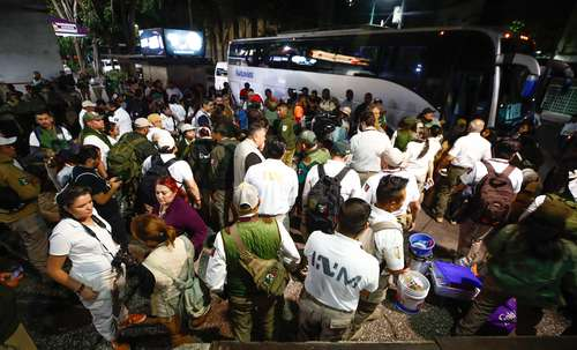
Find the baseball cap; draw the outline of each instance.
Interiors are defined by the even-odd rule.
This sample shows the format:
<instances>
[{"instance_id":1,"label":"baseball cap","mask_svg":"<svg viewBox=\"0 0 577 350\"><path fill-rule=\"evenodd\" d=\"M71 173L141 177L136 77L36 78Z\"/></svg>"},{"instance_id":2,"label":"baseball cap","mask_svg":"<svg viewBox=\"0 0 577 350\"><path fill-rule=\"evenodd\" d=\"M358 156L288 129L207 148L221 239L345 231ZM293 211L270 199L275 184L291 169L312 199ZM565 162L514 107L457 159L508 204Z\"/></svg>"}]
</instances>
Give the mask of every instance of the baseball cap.
<instances>
[{"instance_id":1,"label":"baseball cap","mask_svg":"<svg viewBox=\"0 0 577 350\"><path fill-rule=\"evenodd\" d=\"M86 100L82 102L82 108L92 107L96 107L96 104L89 100Z\"/></svg>"},{"instance_id":2,"label":"baseball cap","mask_svg":"<svg viewBox=\"0 0 577 350\"><path fill-rule=\"evenodd\" d=\"M308 144L313 144L317 142L317 138L315 133L314 132L309 130L304 130L299 136L299 140L302 141L303 141Z\"/></svg>"},{"instance_id":3,"label":"baseball cap","mask_svg":"<svg viewBox=\"0 0 577 350\"><path fill-rule=\"evenodd\" d=\"M83 121L86 122L94 120L100 120L104 118L100 115L96 113L90 112L86 112L83 117Z\"/></svg>"},{"instance_id":4,"label":"baseball cap","mask_svg":"<svg viewBox=\"0 0 577 350\"><path fill-rule=\"evenodd\" d=\"M174 138L167 133L162 132L164 133L157 133L158 137L159 136L156 142L158 149L171 149L175 147L175 143Z\"/></svg>"},{"instance_id":5,"label":"baseball cap","mask_svg":"<svg viewBox=\"0 0 577 350\"><path fill-rule=\"evenodd\" d=\"M196 128L192 126L192 125L188 123L185 123L180 126L180 132L184 134L186 132L192 130L196 130Z\"/></svg>"},{"instance_id":6,"label":"baseball cap","mask_svg":"<svg viewBox=\"0 0 577 350\"><path fill-rule=\"evenodd\" d=\"M383 152L381 156L382 161L386 163L388 167L394 168L398 168L401 166L405 159L404 153L399 150L396 148L390 148Z\"/></svg>"},{"instance_id":7,"label":"baseball cap","mask_svg":"<svg viewBox=\"0 0 577 350\"><path fill-rule=\"evenodd\" d=\"M0 135L0 146L10 145L15 143L17 139L17 136L7 137Z\"/></svg>"},{"instance_id":8,"label":"baseball cap","mask_svg":"<svg viewBox=\"0 0 577 350\"><path fill-rule=\"evenodd\" d=\"M239 213L241 215L250 211L254 209L258 206L259 202L259 194L257 188L246 182L242 182L239 186L235 188L233 196L233 204Z\"/></svg>"},{"instance_id":9,"label":"baseball cap","mask_svg":"<svg viewBox=\"0 0 577 350\"><path fill-rule=\"evenodd\" d=\"M350 107L346 106L340 108L340 112L348 116L350 116L350 115L352 111Z\"/></svg>"},{"instance_id":10,"label":"baseball cap","mask_svg":"<svg viewBox=\"0 0 577 350\"><path fill-rule=\"evenodd\" d=\"M439 120L435 119L428 121L423 125L427 128L430 128L436 126L441 127L441 124Z\"/></svg>"},{"instance_id":11,"label":"baseball cap","mask_svg":"<svg viewBox=\"0 0 577 350\"><path fill-rule=\"evenodd\" d=\"M137 118L134 122L134 126L137 128L151 127L152 126L149 121L145 118Z\"/></svg>"},{"instance_id":12,"label":"baseball cap","mask_svg":"<svg viewBox=\"0 0 577 350\"><path fill-rule=\"evenodd\" d=\"M331 154L337 155L343 157L350 154L350 148L348 143L340 141L336 141L338 142L334 142L331 148Z\"/></svg>"},{"instance_id":13,"label":"baseball cap","mask_svg":"<svg viewBox=\"0 0 577 350\"><path fill-rule=\"evenodd\" d=\"M153 114L149 114L147 118L148 121L153 124L158 122L162 120L162 118L159 114L155 113L151 113Z\"/></svg>"}]
</instances>

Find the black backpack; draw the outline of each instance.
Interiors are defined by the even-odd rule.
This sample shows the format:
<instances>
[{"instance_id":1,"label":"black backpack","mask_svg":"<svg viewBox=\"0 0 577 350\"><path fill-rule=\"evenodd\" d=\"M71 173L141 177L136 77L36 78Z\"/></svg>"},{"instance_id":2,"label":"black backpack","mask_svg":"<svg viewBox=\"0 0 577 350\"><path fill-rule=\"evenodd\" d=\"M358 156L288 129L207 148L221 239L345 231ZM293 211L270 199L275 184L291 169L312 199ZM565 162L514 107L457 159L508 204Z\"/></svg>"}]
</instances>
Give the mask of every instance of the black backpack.
<instances>
[{"instance_id":1,"label":"black backpack","mask_svg":"<svg viewBox=\"0 0 577 350\"><path fill-rule=\"evenodd\" d=\"M191 150L187 157L188 162L191 166L196 182L200 188L209 189L211 188L211 183L209 176L211 169L211 152L214 146L213 140L196 140L191 146Z\"/></svg>"},{"instance_id":2,"label":"black backpack","mask_svg":"<svg viewBox=\"0 0 577 350\"><path fill-rule=\"evenodd\" d=\"M150 169L145 173L139 185L137 197L139 205L146 204L152 206L157 203L155 192L156 181L161 177L170 176L168 168L178 160L177 158L173 158L164 163L159 154L152 156Z\"/></svg>"},{"instance_id":3,"label":"black backpack","mask_svg":"<svg viewBox=\"0 0 577 350\"><path fill-rule=\"evenodd\" d=\"M307 210L306 215L306 225L309 233L318 230L328 233L333 233L336 226L336 220L340 207L343 202L341 195L341 182L351 168L345 167L334 177L327 176L324 170L324 165L318 165L319 180L310 191L306 205Z\"/></svg>"}]
</instances>

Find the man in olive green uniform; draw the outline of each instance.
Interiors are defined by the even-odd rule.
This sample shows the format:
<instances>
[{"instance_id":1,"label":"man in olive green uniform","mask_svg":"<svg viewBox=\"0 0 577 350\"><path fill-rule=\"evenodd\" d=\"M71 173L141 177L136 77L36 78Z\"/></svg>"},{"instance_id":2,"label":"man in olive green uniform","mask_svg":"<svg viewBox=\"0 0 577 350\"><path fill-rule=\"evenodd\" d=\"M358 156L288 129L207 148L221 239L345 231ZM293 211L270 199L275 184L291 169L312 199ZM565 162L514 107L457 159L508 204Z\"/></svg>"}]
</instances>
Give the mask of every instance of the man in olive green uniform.
<instances>
[{"instance_id":1,"label":"man in olive green uniform","mask_svg":"<svg viewBox=\"0 0 577 350\"><path fill-rule=\"evenodd\" d=\"M294 120L288 111L288 106L284 103L280 103L277 108L277 111L279 119L279 122L277 126L277 134L279 137L279 139L285 143L286 147L285 153L282 160L287 166L292 167L296 144L296 136L294 130Z\"/></svg>"},{"instance_id":2,"label":"man in olive green uniform","mask_svg":"<svg viewBox=\"0 0 577 350\"><path fill-rule=\"evenodd\" d=\"M256 329L262 336L261 340L268 341L272 340L275 329L275 316L276 306L279 298L257 290L253 279L240 264L239 250L231 233L239 235L241 241L251 253L262 259L278 259L279 253L285 264L295 264L300 261L300 257L292 239L283 225L279 225L274 219L258 217L259 201L258 191L254 186L243 182L235 189L233 197L233 207L238 216L238 221L228 228L218 233L215 242L215 250L210 258L207 266L205 280L211 291L220 292L226 286L226 292L229 297L230 317L232 331L236 339L243 342L250 342L253 331L253 322L257 320Z\"/></svg>"},{"instance_id":3,"label":"man in olive green uniform","mask_svg":"<svg viewBox=\"0 0 577 350\"><path fill-rule=\"evenodd\" d=\"M301 192L309 170L314 166L320 164L324 164L331 158L330 153L328 150L318 145L315 133L309 130L304 130L299 137L300 148L303 153L303 156L299 162L297 171Z\"/></svg>"},{"instance_id":4,"label":"man in olive green uniform","mask_svg":"<svg viewBox=\"0 0 577 350\"><path fill-rule=\"evenodd\" d=\"M212 198L213 212L212 218L216 229L218 230L228 225L229 219L229 213L234 183L234 155L238 142L234 137L234 129L232 125L228 124L224 124L218 126L213 133L213 138L216 144L210 153L211 163L211 167L210 176L213 188Z\"/></svg>"},{"instance_id":5,"label":"man in olive green uniform","mask_svg":"<svg viewBox=\"0 0 577 350\"><path fill-rule=\"evenodd\" d=\"M0 203L0 223L7 224L11 230L20 234L25 245L31 263L42 273L46 272L47 250L47 237L49 230L46 224L40 215L37 201L40 190L40 183L38 179L24 171L16 159L16 150L15 145L17 138L0 136L0 192L2 196Z\"/></svg>"}]
</instances>

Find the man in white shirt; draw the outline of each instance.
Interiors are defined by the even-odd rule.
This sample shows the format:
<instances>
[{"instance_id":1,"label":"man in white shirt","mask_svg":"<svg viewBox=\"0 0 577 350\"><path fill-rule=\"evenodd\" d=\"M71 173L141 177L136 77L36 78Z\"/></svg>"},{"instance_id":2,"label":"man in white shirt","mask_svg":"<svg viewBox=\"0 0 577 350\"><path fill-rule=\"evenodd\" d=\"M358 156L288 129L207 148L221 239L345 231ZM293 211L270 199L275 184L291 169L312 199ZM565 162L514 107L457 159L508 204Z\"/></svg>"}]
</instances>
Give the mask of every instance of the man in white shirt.
<instances>
[{"instance_id":1,"label":"man in white shirt","mask_svg":"<svg viewBox=\"0 0 577 350\"><path fill-rule=\"evenodd\" d=\"M82 108L80 112L79 111L79 116L78 120L81 128L82 130L84 127L84 122L83 118L84 116L87 112L94 113L96 108L96 104L89 100L86 100L82 102Z\"/></svg>"},{"instance_id":2,"label":"man in white shirt","mask_svg":"<svg viewBox=\"0 0 577 350\"><path fill-rule=\"evenodd\" d=\"M441 179L437 185L434 204L432 210L434 216L437 222L443 222L449 202L451 194L455 186L459 184L459 178L469 169L473 167L476 162L483 160L487 160L491 158L491 143L480 135L485 126L485 122L480 119L474 119L469 124L469 131L468 135L460 137L455 143L445 158L441 162L439 166Z\"/></svg>"},{"instance_id":3,"label":"man in white shirt","mask_svg":"<svg viewBox=\"0 0 577 350\"><path fill-rule=\"evenodd\" d=\"M168 167L168 171L173 179L185 187L187 193L194 198L194 202L195 206L200 207L201 201L201 197L199 189L193 175L192 170L187 162L183 160L177 160ZM156 138L155 142L159 151L160 160L165 164L171 160L176 158L175 152L177 151L175 142L171 135L159 134ZM145 174L152 166L152 158L156 156L150 156L144 160L142 167L142 173Z\"/></svg>"},{"instance_id":4,"label":"man in white shirt","mask_svg":"<svg viewBox=\"0 0 577 350\"><path fill-rule=\"evenodd\" d=\"M386 134L375 129L375 116L370 112L366 112L361 115L360 123L362 131L353 136L351 140L352 166L358 173L362 184L364 184L368 178L377 173L381 170L381 154L393 147L388 136Z\"/></svg>"},{"instance_id":5,"label":"man in white shirt","mask_svg":"<svg viewBox=\"0 0 577 350\"><path fill-rule=\"evenodd\" d=\"M237 340L245 342L251 341L251 336L255 316L259 318L260 322L256 324L264 340L272 340L274 332L275 308L279 298L257 291L254 281L238 263L239 255L242 248L238 246L237 240L241 241L246 249L262 259L281 259L286 264L291 265L300 263L300 256L292 239L287 230L275 220L258 218L259 200L258 190L253 186L244 182L235 188L233 196L233 207L239 219L229 229L220 231L216 236L213 252L208 261L206 272L202 277L211 291L220 292L226 289L229 301L231 327L234 336Z\"/></svg>"},{"instance_id":6,"label":"man in white shirt","mask_svg":"<svg viewBox=\"0 0 577 350\"><path fill-rule=\"evenodd\" d=\"M517 194L521 191L523 183L523 174L521 170L509 163L517 151L518 147L518 143L513 140L501 140L494 145L493 150L495 157L487 160L476 162L473 167L461 176L460 180L463 185L471 186L475 190L479 190L479 185L489 174L488 166L492 168L496 174L502 174L506 173L510 182L514 197L510 199L510 207L515 200ZM474 200L471 204L477 206L472 216L462 225L464 229L460 230L458 252L462 255L466 255L474 241L490 230L493 226L486 222L488 220L482 212L480 205ZM461 186L457 189L459 190L464 186Z\"/></svg>"},{"instance_id":7,"label":"man in white shirt","mask_svg":"<svg viewBox=\"0 0 577 350\"><path fill-rule=\"evenodd\" d=\"M108 153L115 142L114 139L108 137L104 132L105 124L102 116L94 113L86 113L83 118L85 127L81 133L80 138L82 145L91 145L97 147L100 151L101 162L99 164L98 171L102 177L106 178L107 176L106 172L107 166L107 157Z\"/></svg>"},{"instance_id":8,"label":"man in white shirt","mask_svg":"<svg viewBox=\"0 0 577 350\"><path fill-rule=\"evenodd\" d=\"M173 96L176 96L178 100L179 99L182 99L183 95L180 89L172 83L170 82L167 83L166 94L169 100L172 99Z\"/></svg>"},{"instance_id":9,"label":"man in white shirt","mask_svg":"<svg viewBox=\"0 0 577 350\"><path fill-rule=\"evenodd\" d=\"M395 176L382 177L377 188L377 200L372 208L369 220L371 228L359 239L363 245L363 250L376 257L381 267L381 272L378 290L368 295L362 295L354 318L352 336L360 328L362 324L376 309L386 296L389 285L388 281L391 274L397 276L405 271L403 236L403 230L393 213L401 208L405 200L406 194L407 179Z\"/></svg>"},{"instance_id":10,"label":"man in white shirt","mask_svg":"<svg viewBox=\"0 0 577 350\"><path fill-rule=\"evenodd\" d=\"M266 147L266 151L268 158L263 162L250 167L246 173L244 181L254 186L258 189L261 200L259 208L259 215L269 217L276 217L279 223L284 223L286 230L290 229L288 213L294 204L298 195L298 178L296 172L281 161L286 148L283 142L274 140L268 143Z\"/></svg>"},{"instance_id":11,"label":"man in white shirt","mask_svg":"<svg viewBox=\"0 0 577 350\"><path fill-rule=\"evenodd\" d=\"M115 101L108 104L111 111L113 111L113 116L109 120L117 125L119 129L119 133L118 137L120 138L124 134L132 131L132 120L128 112L117 102Z\"/></svg>"},{"instance_id":12,"label":"man in white shirt","mask_svg":"<svg viewBox=\"0 0 577 350\"><path fill-rule=\"evenodd\" d=\"M300 311L299 316L298 341L338 341L344 338L351 325L361 294L373 292L377 289L379 282L379 264L376 258L362 249L361 244L357 239L369 226L368 221L371 211L370 207L363 199L351 198L341 206L338 217L338 225L335 234L326 234L321 231L316 231L311 234L305 247L304 253L308 261L308 272L299 302Z\"/></svg>"},{"instance_id":13,"label":"man in white shirt","mask_svg":"<svg viewBox=\"0 0 577 350\"><path fill-rule=\"evenodd\" d=\"M330 159L323 165L323 169L326 175L333 178L347 166L346 158L350 153L350 147L344 142L334 142L330 151L332 159ZM345 202L349 198L355 197L362 198L362 193L359 175L351 168L341 181L341 196ZM311 190L320 179L319 172L319 165L316 165L311 168L307 175L303 189L302 196L302 200L303 206L306 206L309 194Z\"/></svg>"},{"instance_id":14,"label":"man in white shirt","mask_svg":"<svg viewBox=\"0 0 577 350\"><path fill-rule=\"evenodd\" d=\"M421 208L420 203L420 191L415 177L412 173L401 168L405 162L404 154L394 147L389 151L382 154L382 166L383 170L379 173L369 178L363 187L363 197L371 206L377 202L377 190L380 182L383 177L394 176L407 179L406 193L403 205L397 210L392 213L396 217L403 227L404 231L409 231L412 227L413 222Z\"/></svg>"},{"instance_id":15,"label":"man in white shirt","mask_svg":"<svg viewBox=\"0 0 577 350\"><path fill-rule=\"evenodd\" d=\"M174 96L170 98L169 107L175 120L176 120L178 125L184 122L186 117L186 111L184 107L179 103L179 99Z\"/></svg>"}]
</instances>

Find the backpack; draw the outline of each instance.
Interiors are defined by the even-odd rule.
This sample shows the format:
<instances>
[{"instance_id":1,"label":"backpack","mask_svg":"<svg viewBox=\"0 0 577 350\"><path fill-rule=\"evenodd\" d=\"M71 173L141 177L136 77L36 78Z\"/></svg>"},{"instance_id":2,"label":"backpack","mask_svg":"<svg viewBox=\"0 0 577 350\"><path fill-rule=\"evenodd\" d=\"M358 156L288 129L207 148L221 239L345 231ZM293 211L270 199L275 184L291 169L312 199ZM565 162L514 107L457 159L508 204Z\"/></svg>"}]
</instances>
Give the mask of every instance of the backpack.
<instances>
[{"instance_id":1,"label":"backpack","mask_svg":"<svg viewBox=\"0 0 577 350\"><path fill-rule=\"evenodd\" d=\"M236 225L231 225L226 231L234 241L239 253L240 259L239 263L248 273L251 277L257 289L271 296L281 296L283 295L289 279L289 274L282 261L275 259L262 259L250 252L242 241L238 232ZM278 229L278 222L275 221L277 227L277 231L280 237L280 232Z\"/></svg>"},{"instance_id":2,"label":"backpack","mask_svg":"<svg viewBox=\"0 0 577 350\"><path fill-rule=\"evenodd\" d=\"M510 213L515 195L512 184L509 178L510 173L516 168L509 164L506 169L498 175L492 165L488 161L483 161L488 173L477 185L475 197L475 204L474 208L478 210L476 216L478 222L486 225L497 226L506 222Z\"/></svg>"},{"instance_id":3,"label":"backpack","mask_svg":"<svg viewBox=\"0 0 577 350\"><path fill-rule=\"evenodd\" d=\"M574 242L577 242L577 203L557 194L546 194L546 198L544 202L537 210L545 215L552 221L556 221L563 220L565 229L564 238L568 239Z\"/></svg>"},{"instance_id":4,"label":"backpack","mask_svg":"<svg viewBox=\"0 0 577 350\"><path fill-rule=\"evenodd\" d=\"M210 174L211 168L211 157L210 155L214 145L211 140L199 140L194 142L191 146L191 150L187 157L188 161L191 166L192 170L194 174L194 177L197 182L199 187L204 188L210 188L210 182L208 178L208 174Z\"/></svg>"},{"instance_id":5,"label":"backpack","mask_svg":"<svg viewBox=\"0 0 577 350\"><path fill-rule=\"evenodd\" d=\"M152 265L152 267L173 281L174 284L180 292L176 313L187 319L190 326L192 320L204 316L210 309L210 293L196 274L194 266L194 247L188 238L184 236L180 236L183 240L187 252L186 275L184 279L174 276L167 272L162 266Z\"/></svg>"},{"instance_id":6,"label":"backpack","mask_svg":"<svg viewBox=\"0 0 577 350\"><path fill-rule=\"evenodd\" d=\"M397 222L385 221L377 222L370 225L370 229L365 231L358 239L361 243L363 250L370 254L374 256L376 251L376 247L374 239L374 233L379 231L386 230L397 230L403 233L402 225Z\"/></svg>"},{"instance_id":7,"label":"backpack","mask_svg":"<svg viewBox=\"0 0 577 350\"><path fill-rule=\"evenodd\" d=\"M140 137L136 139L129 140L126 134L114 145L111 148L107 156L107 169L111 176L119 177L122 181L126 183L130 181L135 180L141 177L141 173L142 165L136 151L141 144L148 142L148 140L144 137Z\"/></svg>"},{"instance_id":8,"label":"backpack","mask_svg":"<svg viewBox=\"0 0 577 350\"><path fill-rule=\"evenodd\" d=\"M178 160L177 158L173 158L164 163L159 153L151 157L151 168L144 174L138 188L138 195L139 203L153 206L157 202L154 189L157 180L162 177L170 176L168 168Z\"/></svg>"},{"instance_id":9,"label":"backpack","mask_svg":"<svg viewBox=\"0 0 577 350\"><path fill-rule=\"evenodd\" d=\"M318 167L319 179L310 191L306 205L307 209L306 220L307 229L309 233L318 230L328 233L333 233L336 225L336 219L340 208L343 202L341 195L341 182L350 170L349 166L344 168L334 177L327 176L324 170L324 167L321 163Z\"/></svg>"}]
</instances>

